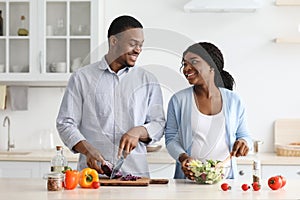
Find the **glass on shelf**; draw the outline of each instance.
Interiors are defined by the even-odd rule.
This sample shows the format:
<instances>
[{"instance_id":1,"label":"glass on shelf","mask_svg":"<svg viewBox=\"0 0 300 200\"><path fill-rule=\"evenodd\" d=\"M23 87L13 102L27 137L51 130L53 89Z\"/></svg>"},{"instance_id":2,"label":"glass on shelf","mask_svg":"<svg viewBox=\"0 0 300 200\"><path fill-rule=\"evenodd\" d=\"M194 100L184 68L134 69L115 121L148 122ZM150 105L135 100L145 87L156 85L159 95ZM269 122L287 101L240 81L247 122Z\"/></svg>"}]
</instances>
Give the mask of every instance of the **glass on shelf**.
<instances>
[{"instance_id":1,"label":"glass on shelf","mask_svg":"<svg viewBox=\"0 0 300 200\"><path fill-rule=\"evenodd\" d=\"M47 39L46 46L47 57L46 58L46 71L47 73L51 72L58 73L64 73L68 72L68 68L66 58L67 53L67 49L66 45L67 43L66 39Z\"/></svg>"},{"instance_id":2,"label":"glass on shelf","mask_svg":"<svg viewBox=\"0 0 300 200\"><path fill-rule=\"evenodd\" d=\"M70 5L70 35L77 36L88 36L90 35L91 7L90 2L71 2Z\"/></svg>"},{"instance_id":3,"label":"glass on shelf","mask_svg":"<svg viewBox=\"0 0 300 200\"><path fill-rule=\"evenodd\" d=\"M90 29L88 25L79 24L77 25L70 25L71 35L76 36L85 36L89 35L89 31L90 33L89 29Z\"/></svg>"},{"instance_id":4,"label":"glass on shelf","mask_svg":"<svg viewBox=\"0 0 300 200\"><path fill-rule=\"evenodd\" d=\"M30 22L29 13L29 2L13 2L9 3L9 35L12 36L17 36L20 34L23 36L27 36L30 31L29 28L29 20ZM20 33L19 31L20 29Z\"/></svg>"},{"instance_id":5,"label":"glass on shelf","mask_svg":"<svg viewBox=\"0 0 300 200\"><path fill-rule=\"evenodd\" d=\"M54 31L54 35L61 36L66 35L66 30L65 26L64 19L60 18L58 20L57 18L57 23Z\"/></svg>"},{"instance_id":6,"label":"glass on shelf","mask_svg":"<svg viewBox=\"0 0 300 200\"><path fill-rule=\"evenodd\" d=\"M24 15L22 15L20 19L21 21L20 20L20 25L18 31L18 36L28 36L29 33L25 26L25 21L26 19Z\"/></svg>"},{"instance_id":7,"label":"glass on shelf","mask_svg":"<svg viewBox=\"0 0 300 200\"><path fill-rule=\"evenodd\" d=\"M46 30L46 35L49 36L53 36L51 35L58 36L66 36L67 32L66 26L67 18L67 14L66 16L67 10L67 6L66 2L47 2L46 6L46 25L47 23Z\"/></svg>"}]
</instances>

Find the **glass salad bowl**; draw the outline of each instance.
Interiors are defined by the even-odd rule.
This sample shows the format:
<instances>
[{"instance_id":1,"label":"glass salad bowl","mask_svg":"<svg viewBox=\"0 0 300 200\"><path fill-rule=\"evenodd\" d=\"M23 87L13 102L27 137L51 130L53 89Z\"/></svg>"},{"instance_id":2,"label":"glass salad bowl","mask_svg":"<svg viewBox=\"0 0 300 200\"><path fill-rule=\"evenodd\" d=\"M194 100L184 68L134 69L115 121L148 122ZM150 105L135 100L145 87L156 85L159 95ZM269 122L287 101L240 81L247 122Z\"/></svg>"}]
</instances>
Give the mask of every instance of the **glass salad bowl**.
<instances>
[{"instance_id":1,"label":"glass salad bowl","mask_svg":"<svg viewBox=\"0 0 300 200\"><path fill-rule=\"evenodd\" d=\"M195 179L196 183L203 184L213 184L217 183L223 179L224 177L223 166L221 161L218 161L208 160L204 163L198 160L192 160L189 164L191 170L194 174Z\"/></svg>"}]
</instances>

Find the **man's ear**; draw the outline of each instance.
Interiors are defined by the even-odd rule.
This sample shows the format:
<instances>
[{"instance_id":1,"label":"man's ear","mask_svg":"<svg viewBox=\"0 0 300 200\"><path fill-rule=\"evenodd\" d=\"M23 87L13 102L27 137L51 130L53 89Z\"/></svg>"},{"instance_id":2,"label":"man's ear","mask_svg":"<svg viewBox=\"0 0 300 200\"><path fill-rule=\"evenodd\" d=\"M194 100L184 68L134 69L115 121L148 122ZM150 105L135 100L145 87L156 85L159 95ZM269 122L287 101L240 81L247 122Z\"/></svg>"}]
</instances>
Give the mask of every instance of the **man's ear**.
<instances>
[{"instance_id":1,"label":"man's ear","mask_svg":"<svg viewBox=\"0 0 300 200\"><path fill-rule=\"evenodd\" d=\"M118 40L117 37L112 35L109 39L110 46L115 46Z\"/></svg>"}]
</instances>

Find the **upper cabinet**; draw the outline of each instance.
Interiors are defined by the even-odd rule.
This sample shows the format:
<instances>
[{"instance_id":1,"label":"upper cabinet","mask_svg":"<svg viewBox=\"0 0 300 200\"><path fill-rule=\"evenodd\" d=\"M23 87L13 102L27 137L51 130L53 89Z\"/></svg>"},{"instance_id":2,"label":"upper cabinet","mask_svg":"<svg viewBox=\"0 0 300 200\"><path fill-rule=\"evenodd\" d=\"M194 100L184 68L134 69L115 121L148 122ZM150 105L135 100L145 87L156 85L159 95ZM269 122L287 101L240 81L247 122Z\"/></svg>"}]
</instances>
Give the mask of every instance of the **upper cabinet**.
<instances>
[{"instance_id":1,"label":"upper cabinet","mask_svg":"<svg viewBox=\"0 0 300 200\"><path fill-rule=\"evenodd\" d=\"M10 0L0 1L0 9L2 13L3 25L3 36L0 36L0 83L11 84L40 85L55 86L66 85L71 73L75 71L80 67L96 61L92 50L96 49L99 43L98 30L98 0L22 0L14 1Z\"/></svg>"},{"instance_id":2,"label":"upper cabinet","mask_svg":"<svg viewBox=\"0 0 300 200\"><path fill-rule=\"evenodd\" d=\"M31 70L30 67L32 63L30 57L30 48L33 45L31 40L32 36L31 29L32 8L32 4L28 1L20 1L16 2L8 1L1 1L0 4L1 18L0 29L2 29L0 37L0 73L5 73L6 75L9 73L30 73Z\"/></svg>"}]
</instances>

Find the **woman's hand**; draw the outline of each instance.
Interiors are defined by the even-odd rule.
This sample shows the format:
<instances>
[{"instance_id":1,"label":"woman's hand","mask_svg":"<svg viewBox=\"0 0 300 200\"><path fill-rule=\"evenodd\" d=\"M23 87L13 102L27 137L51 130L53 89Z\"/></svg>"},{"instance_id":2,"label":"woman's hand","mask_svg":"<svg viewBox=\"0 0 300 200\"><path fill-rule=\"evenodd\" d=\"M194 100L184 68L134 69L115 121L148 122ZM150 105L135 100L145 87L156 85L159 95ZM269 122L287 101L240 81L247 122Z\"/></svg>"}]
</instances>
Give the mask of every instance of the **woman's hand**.
<instances>
[{"instance_id":1,"label":"woman's hand","mask_svg":"<svg viewBox=\"0 0 300 200\"><path fill-rule=\"evenodd\" d=\"M233 148L231 154L231 156L235 156L237 157L242 156L246 156L248 154L249 150L249 148L246 141L244 139L240 139L238 140L234 143Z\"/></svg>"},{"instance_id":2,"label":"woman's hand","mask_svg":"<svg viewBox=\"0 0 300 200\"><path fill-rule=\"evenodd\" d=\"M189 163L189 162L194 159L190 157L185 153L184 153L180 155L179 160L180 161L182 170L186 177L191 180L194 180L194 173L190 170Z\"/></svg>"}]
</instances>

